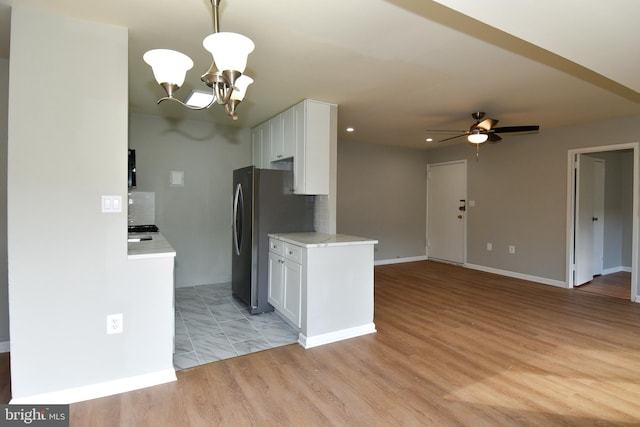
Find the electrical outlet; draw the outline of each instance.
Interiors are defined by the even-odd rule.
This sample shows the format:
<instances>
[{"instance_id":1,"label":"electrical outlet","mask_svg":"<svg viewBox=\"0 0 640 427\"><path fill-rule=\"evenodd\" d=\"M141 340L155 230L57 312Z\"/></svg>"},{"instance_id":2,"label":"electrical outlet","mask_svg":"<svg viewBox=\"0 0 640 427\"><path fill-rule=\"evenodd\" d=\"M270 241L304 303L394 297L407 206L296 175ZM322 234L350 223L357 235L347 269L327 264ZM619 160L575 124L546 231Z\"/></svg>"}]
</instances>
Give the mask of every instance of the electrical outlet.
<instances>
[{"instance_id":1,"label":"electrical outlet","mask_svg":"<svg viewBox=\"0 0 640 427\"><path fill-rule=\"evenodd\" d=\"M119 334L123 332L123 316L122 312L117 314L113 314L107 315L107 334Z\"/></svg>"},{"instance_id":2,"label":"electrical outlet","mask_svg":"<svg viewBox=\"0 0 640 427\"><path fill-rule=\"evenodd\" d=\"M492 243L487 243L486 246L486 250L488 251L492 251L493 247L492 249Z\"/></svg>"},{"instance_id":3,"label":"electrical outlet","mask_svg":"<svg viewBox=\"0 0 640 427\"><path fill-rule=\"evenodd\" d=\"M515 246L511 245L510 245L508 249L510 254L515 254Z\"/></svg>"}]
</instances>

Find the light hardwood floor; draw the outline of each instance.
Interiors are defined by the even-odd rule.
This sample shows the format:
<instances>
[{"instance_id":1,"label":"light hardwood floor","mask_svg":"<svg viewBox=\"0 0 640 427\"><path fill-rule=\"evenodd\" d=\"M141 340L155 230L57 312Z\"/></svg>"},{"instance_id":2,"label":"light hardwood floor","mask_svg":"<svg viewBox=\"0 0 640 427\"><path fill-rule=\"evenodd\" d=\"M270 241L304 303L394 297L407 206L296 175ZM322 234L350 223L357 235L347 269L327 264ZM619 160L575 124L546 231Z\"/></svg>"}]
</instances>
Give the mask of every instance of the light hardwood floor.
<instances>
[{"instance_id":1,"label":"light hardwood floor","mask_svg":"<svg viewBox=\"0 0 640 427\"><path fill-rule=\"evenodd\" d=\"M178 373L178 382L71 405L71 426L460 426L543 426L640 425L640 305L619 299L552 287L432 262L419 262L375 267L375 317L378 333L306 350L296 344L193 368Z\"/></svg>"},{"instance_id":2,"label":"light hardwood floor","mask_svg":"<svg viewBox=\"0 0 640 427\"><path fill-rule=\"evenodd\" d=\"M631 272L617 272L611 274L598 276L594 277L592 281L576 288L577 290L587 292L623 299L630 300L631 292Z\"/></svg>"}]
</instances>

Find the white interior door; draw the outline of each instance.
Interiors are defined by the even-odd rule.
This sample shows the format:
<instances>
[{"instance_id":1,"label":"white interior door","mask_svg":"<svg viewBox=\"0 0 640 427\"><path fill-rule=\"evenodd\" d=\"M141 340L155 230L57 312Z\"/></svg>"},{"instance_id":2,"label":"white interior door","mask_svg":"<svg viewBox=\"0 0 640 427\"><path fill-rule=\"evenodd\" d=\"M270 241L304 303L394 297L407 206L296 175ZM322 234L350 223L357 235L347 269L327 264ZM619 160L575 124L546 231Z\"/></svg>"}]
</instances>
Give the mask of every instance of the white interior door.
<instances>
[{"instance_id":1,"label":"white interior door","mask_svg":"<svg viewBox=\"0 0 640 427\"><path fill-rule=\"evenodd\" d=\"M594 230L593 253L593 276L601 275L603 271L604 247L604 206L605 188L604 184L605 174L605 162L601 159L594 159L594 205L593 224Z\"/></svg>"},{"instance_id":2,"label":"white interior door","mask_svg":"<svg viewBox=\"0 0 640 427\"><path fill-rule=\"evenodd\" d=\"M637 198L640 193L640 142L619 144L568 150L567 199L567 233L566 282L569 287L576 286L578 271L579 257L576 241L583 237L583 233L578 233L578 180L577 165L581 154L632 150L633 166L629 184L632 188L631 207L632 212L631 249L631 301L638 301L639 278L638 267L640 258L638 250L640 246L640 203ZM599 216L598 223L602 222L603 217ZM593 267L593 257L590 263Z\"/></svg>"},{"instance_id":3,"label":"white interior door","mask_svg":"<svg viewBox=\"0 0 640 427\"><path fill-rule=\"evenodd\" d=\"M466 162L456 162L452 163L428 165L427 192L427 250L428 258L456 263L465 263L465 243L466 191Z\"/></svg>"},{"instance_id":4,"label":"white interior door","mask_svg":"<svg viewBox=\"0 0 640 427\"><path fill-rule=\"evenodd\" d=\"M576 158L576 194L574 256L575 271L574 286L579 286L592 280L595 272L601 273L602 269L603 235L603 220L604 184L604 163L585 154L578 154ZM599 233L596 238L596 229Z\"/></svg>"}]
</instances>

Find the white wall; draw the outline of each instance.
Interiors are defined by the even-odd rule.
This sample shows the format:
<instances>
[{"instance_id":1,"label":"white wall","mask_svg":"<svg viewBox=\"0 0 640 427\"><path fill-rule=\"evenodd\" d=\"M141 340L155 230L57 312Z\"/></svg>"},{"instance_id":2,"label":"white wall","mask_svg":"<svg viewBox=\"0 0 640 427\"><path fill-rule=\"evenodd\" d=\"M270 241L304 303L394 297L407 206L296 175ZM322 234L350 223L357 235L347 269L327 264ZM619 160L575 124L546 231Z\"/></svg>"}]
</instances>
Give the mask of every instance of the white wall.
<instances>
[{"instance_id":1,"label":"white wall","mask_svg":"<svg viewBox=\"0 0 640 427\"><path fill-rule=\"evenodd\" d=\"M468 242L467 263L560 282L565 282L567 199L567 154L569 149L627 143L640 141L640 117L621 119L548 130L543 126L539 134L508 136L499 144L481 145L479 161L475 160L475 148L467 144L458 144L425 151L376 146L369 144L341 141L338 147L338 232L376 238L380 241L375 254L377 261L396 258L424 256L426 181L421 163L436 163L466 159L468 167L468 198L477 204L467 210ZM631 189L626 186L621 189L622 235L621 248L631 248ZM621 180L632 180L633 163L627 155L621 163ZM631 266L631 250L622 249L622 266ZM508 245L516 245L516 255L508 254ZM492 242L494 251L486 251L486 242Z\"/></svg>"},{"instance_id":2,"label":"white wall","mask_svg":"<svg viewBox=\"0 0 640 427\"><path fill-rule=\"evenodd\" d=\"M127 260L126 213L101 214L101 195L120 195L125 201L127 193L126 170L128 95L128 34L125 28L80 21L15 5L12 10L9 98L8 164L8 239L12 390L14 399L27 399L31 396L127 378L172 368L171 354L166 345L170 336L166 309L152 292L155 276L131 275L139 272L140 263L133 265ZM106 335L106 314L124 313L124 334Z\"/></svg>"},{"instance_id":3,"label":"white wall","mask_svg":"<svg viewBox=\"0 0 640 427\"><path fill-rule=\"evenodd\" d=\"M507 136L498 144L486 144L480 147L480 159L476 162L474 148L466 144L440 148L428 152L429 164L468 158L468 199L476 201L476 206L468 208L468 246L467 261L471 264L519 273L562 282L566 281L567 159L569 149L628 143L640 141L640 121L638 117L627 118L547 130L543 126L538 134L513 136ZM516 245L516 254L510 255L507 249L509 245ZM486 251L486 242L493 242L493 251Z\"/></svg>"},{"instance_id":4,"label":"white wall","mask_svg":"<svg viewBox=\"0 0 640 427\"><path fill-rule=\"evenodd\" d=\"M621 210L623 213L622 224L623 222L622 237L622 258L621 265L624 267L632 267L632 251L628 249L632 247L633 207L633 186L626 185L622 190L621 201ZM622 172L621 181L633 183L633 156L624 156L622 162ZM640 141L640 134L637 139Z\"/></svg>"},{"instance_id":5,"label":"white wall","mask_svg":"<svg viewBox=\"0 0 640 427\"><path fill-rule=\"evenodd\" d=\"M631 242L632 226L633 170L633 150L622 150L597 153L591 153L590 156L605 160L605 180L604 217L604 247L603 266L604 270L632 269L631 261L632 247Z\"/></svg>"},{"instance_id":6,"label":"white wall","mask_svg":"<svg viewBox=\"0 0 640 427\"><path fill-rule=\"evenodd\" d=\"M233 170L252 164L250 130L216 125L211 122L190 120L168 121L158 117L130 114L129 148L136 149L137 183L136 191L153 191L156 196L156 222L162 233L176 250L176 287L231 282L231 233ZM184 187L170 187L169 182L169 171L184 171Z\"/></svg>"},{"instance_id":7,"label":"white wall","mask_svg":"<svg viewBox=\"0 0 640 427\"><path fill-rule=\"evenodd\" d=\"M7 59L0 58L0 342L9 342L8 283L7 234L7 157L8 97L9 69L9 63Z\"/></svg>"}]
</instances>

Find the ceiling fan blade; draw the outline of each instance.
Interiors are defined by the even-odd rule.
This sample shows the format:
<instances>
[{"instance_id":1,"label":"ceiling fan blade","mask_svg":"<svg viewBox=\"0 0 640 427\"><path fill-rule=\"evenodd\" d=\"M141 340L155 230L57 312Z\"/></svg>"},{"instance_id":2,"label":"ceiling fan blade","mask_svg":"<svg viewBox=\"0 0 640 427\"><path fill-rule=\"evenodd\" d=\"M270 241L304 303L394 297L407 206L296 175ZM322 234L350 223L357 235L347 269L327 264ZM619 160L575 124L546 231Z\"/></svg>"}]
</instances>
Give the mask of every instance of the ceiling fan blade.
<instances>
[{"instance_id":1,"label":"ceiling fan blade","mask_svg":"<svg viewBox=\"0 0 640 427\"><path fill-rule=\"evenodd\" d=\"M467 132L464 130L447 130L431 129L427 129L426 132L446 133L462 133Z\"/></svg>"},{"instance_id":2,"label":"ceiling fan blade","mask_svg":"<svg viewBox=\"0 0 640 427\"><path fill-rule=\"evenodd\" d=\"M520 132L537 131L539 130L539 126L535 125L533 126L520 126L500 127L492 129L492 132L497 133L505 133Z\"/></svg>"},{"instance_id":3,"label":"ceiling fan blade","mask_svg":"<svg viewBox=\"0 0 640 427\"><path fill-rule=\"evenodd\" d=\"M451 137L440 140L437 142L443 142L455 139L460 137L468 135L466 134L468 133L464 133L462 134L461 134Z\"/></svg>"},{"instance_id":4,"label":"ceiling fan blade","mask_svg":"<svg viewBox=\"0 0 640 427\"><path fill-rule=\"evenodd\" d=\"M492 119L488 118L480 122L475 125L475 128L479 128L483 130L487 131L494 127L499 121L499 120Z\"/></svg>"},{"instance_id":5,"label":"ceiling fan blade","mask_svg":"<svg viewBox=\"0 0 640 427\"><path fill-rule=\"evenodd\" d=\"M497 143L501 141L502 139L500 136L494 133L487 133L488 137L487 142L492 143Z\"/></svg>"}]
</instances>

